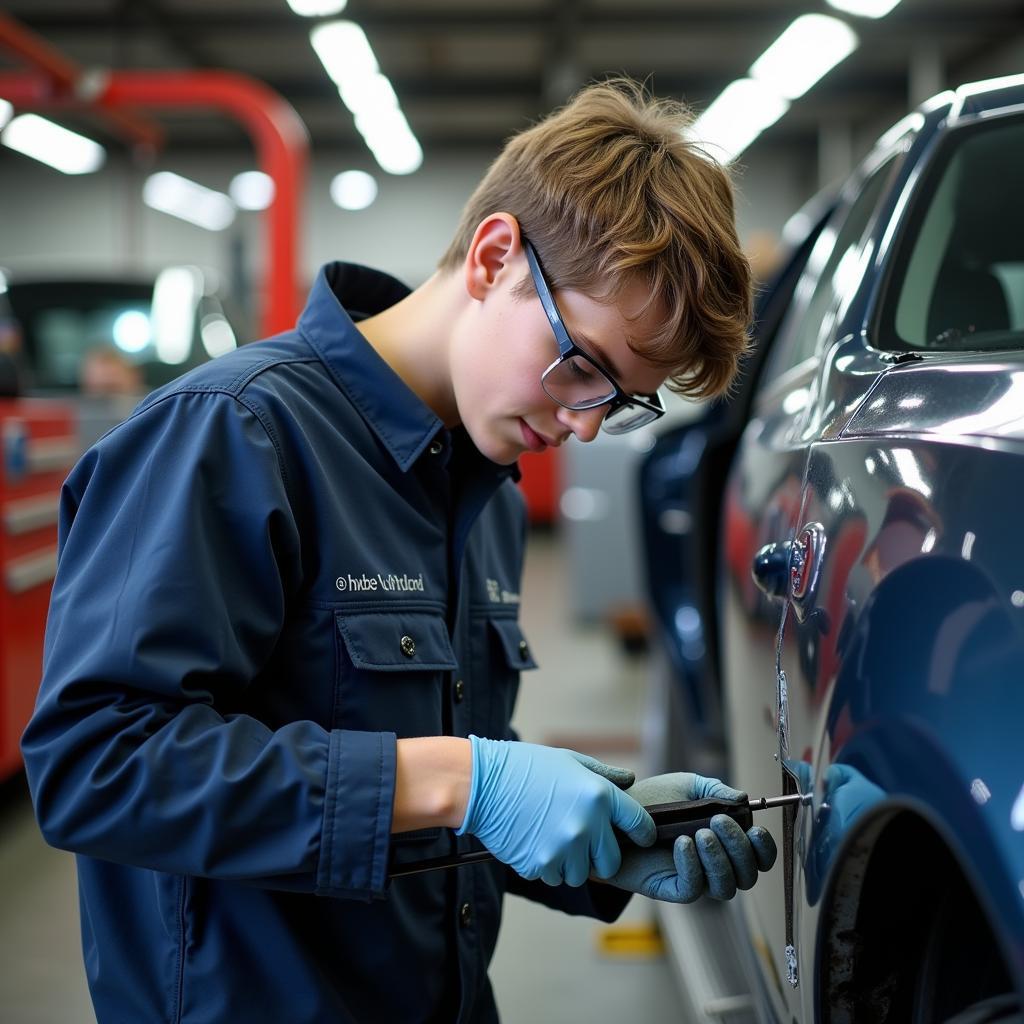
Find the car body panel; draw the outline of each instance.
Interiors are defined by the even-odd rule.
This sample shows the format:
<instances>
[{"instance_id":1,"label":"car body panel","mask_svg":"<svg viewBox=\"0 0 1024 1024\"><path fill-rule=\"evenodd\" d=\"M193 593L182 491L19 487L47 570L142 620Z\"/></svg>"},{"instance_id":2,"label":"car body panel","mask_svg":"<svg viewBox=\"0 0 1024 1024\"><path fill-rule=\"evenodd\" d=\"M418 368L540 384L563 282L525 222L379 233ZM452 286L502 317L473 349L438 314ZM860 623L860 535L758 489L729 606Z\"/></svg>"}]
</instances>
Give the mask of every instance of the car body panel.
<instances>
[{"instance_id":1,"label":"car body panel","mask_svg":"<svg viewBox=\"0 0 1024 1024\"><path fill-rule=\"evenodd\" d=\"M794 217L786 241L786 251L773 278L757 293L752 353L745 362L742 379L730 401L706 403L699 419L659 431L655 444L640 468L640 496L646 589L649 596L660 649L664 651L671 669L673 707L677 702L681 711L669 741L685 748L691 765L699 757L706 772L723 771L723 743L715 603L716 537L725 477L746 418L763 363L814 245L836 205L835 191L829 189L813 197ZM678 735L684 724L685 720L686 738ZM678 763L671 755L666 763Z\"/></svg>"},{"instance_id":2,"label":"car body panel","mask_svg":"<svg viewBox=\"0 0 1024 1024\"><path fill-rule=\"evenodd\" d=\"M787 618L787 653L793 653L789 692L791 736L808 741L808 748L791 753L812 768L804 780L814 800L804 811L799 835L804 917L799 928L803 963L811 961L821 924L817 916L840 843L864 813L885 811L892 801L912 806L941 833L1001 931L1006 952L1024 973L1024 909L1018 884L1024 877L1024 820L1012 826L1024 779L1024 762L1019 753L1024 707L1020 670L1024 662L1024 612L1013 597L1024 592L1024 553L1018 524L1008 517L993 522L990 511L1007 491L1024 490L1023 454L989 451L934 439L908 439L897 444L867 438L819 444L812 449L801 521L821 523L828 540L817 591L805 605L806 619ZM828 793L828 768L836 763L853 767L866 781L854 805L835 820L835 793Z\"/></svg>"},{"instance_id":3,"label":"car body panel","mask_svg":"<svg viewBox=\"0 0 1024 1024\"><path fill-rule=\"evenodd\" d=\"M1024 549L1018 508L1024 477L1024 337L988 339L1002 351L949 351L945 334L924 347L897 343L881 316L921 225L929 188L964 136L954 134L981 123L1024 124L1024 79L942 94L890 133L854 176L813 252L769 362L726 487L720 546L723 679L731 783L754 794L800 790L808 798L785 826L781 810L758 816L780 841L780 861L741 902L740 914L759 967L752 989L765 993L762 1019L794 1022L825 1020L838 997L828 986L845 968L832 962L837 907L858 897L841 880L856 851L899 816L915 816L930 826L959 869L988 920L1011 979L1024 999L1024 631ZM794 544L807 555L784 602L768 599L750 577L753 555L768 542ZM792 898L786 894L785 870L792 871Z\"/></svg>"}]
</instances>

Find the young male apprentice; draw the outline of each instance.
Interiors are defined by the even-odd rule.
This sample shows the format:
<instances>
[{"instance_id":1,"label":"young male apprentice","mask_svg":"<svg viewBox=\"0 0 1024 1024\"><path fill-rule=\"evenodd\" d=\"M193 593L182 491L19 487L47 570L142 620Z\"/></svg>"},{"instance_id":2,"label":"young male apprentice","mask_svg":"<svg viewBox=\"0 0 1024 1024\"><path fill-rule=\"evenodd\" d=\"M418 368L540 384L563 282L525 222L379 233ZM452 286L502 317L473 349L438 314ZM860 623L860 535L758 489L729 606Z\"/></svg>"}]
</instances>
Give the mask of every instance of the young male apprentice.
<instances>
[{"instance_id":1,"label":"young male apprentice","mask_svg":"<svg viewBox=\"0 0 1024 1024\"><path fill-rule=\"evenodd\" d=\"M662 899L728 898L772 864L776 849L763 828L745 833L726 816L671 850L647 850L655 831L643 803L736 791L685 772L643 781L570 751L517 742L509 725L520 671L534 666L516 619L526 523L514 465L518 455L657 416L664 379L693 394L722 394L745 348L750 308L749 269L737 243L728 177L685 138L686 111L622 82L587 88L566 108L511 140L475 192L437 273L411 293L385 274L337 262L322 269L296 329L212 361L157 392L83 456L61 493L60 561L50 609L41 695L22 744L38 820L48 842L77 853L86 970L99 1023L494 1022L498 1018L487 976L506 888L568 911L613 920L634 890ZM478 847L480 841L498 858L490 864L389 879L389 866Z\"/></svg>"}]
</instances>

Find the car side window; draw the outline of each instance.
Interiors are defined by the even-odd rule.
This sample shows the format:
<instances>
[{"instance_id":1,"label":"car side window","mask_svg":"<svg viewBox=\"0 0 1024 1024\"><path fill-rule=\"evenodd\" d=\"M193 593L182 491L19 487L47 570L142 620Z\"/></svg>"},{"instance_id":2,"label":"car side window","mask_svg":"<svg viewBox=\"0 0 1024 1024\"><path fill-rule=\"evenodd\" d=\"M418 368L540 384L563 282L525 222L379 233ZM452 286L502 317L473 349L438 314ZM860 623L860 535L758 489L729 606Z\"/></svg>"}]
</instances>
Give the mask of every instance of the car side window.
<instances>
[{"instance_id":1,"label":"car side window","mask_svg":"<svg viewBox=\"0 0 1024 1024\"><path fill-rule=\"evenodd\" d=\"M955 351L988 350L1024 347L1024 206L1019 199L1024 173L1024 118L1014 116L954 131L930 171L908 221L881 316L879 344L887 348Z\"/></svg>"},{"instance_id":2,"label":"car side window","mask_svg":"<svg viewBox=\"0 0 1024 1024\"><path fill-rule=\"evenodd\" d=\"M856 271L855 262L862 240L896 160L891 158L874 171L865 181L858 195L848 207L845 218L837 223L835 219L823 230L809 260L778 342L769 358L764 380L773 380L816 354L820 343L832 328L838 301L850 284L851 270Z\"/></svg>"}]
</instances>

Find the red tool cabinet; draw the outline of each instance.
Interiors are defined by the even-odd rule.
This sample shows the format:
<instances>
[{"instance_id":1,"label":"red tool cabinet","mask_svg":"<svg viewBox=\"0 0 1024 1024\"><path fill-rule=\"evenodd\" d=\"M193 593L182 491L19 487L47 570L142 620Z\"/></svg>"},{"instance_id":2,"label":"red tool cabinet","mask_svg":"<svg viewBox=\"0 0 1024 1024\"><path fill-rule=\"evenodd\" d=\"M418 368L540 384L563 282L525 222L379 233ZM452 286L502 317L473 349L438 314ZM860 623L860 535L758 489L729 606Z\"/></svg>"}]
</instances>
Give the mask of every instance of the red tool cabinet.
<instances>
[{"instance_id":1,"label":"red tool cabinet","mask_svg":"<svg viewBox=\"0 0 1024 1024\"><path fill-rule=\"evenodd\" d=\"M0 779L5 779L22 767L18 741L33 709L41 673L43 639L49 598L57 561L57 517L60 486L78 455L75 414L71 404L38 399L0 399L0 437L3 455L0 465L0 564L3 573L0 582Z\"/></svg>"}]
</instances>

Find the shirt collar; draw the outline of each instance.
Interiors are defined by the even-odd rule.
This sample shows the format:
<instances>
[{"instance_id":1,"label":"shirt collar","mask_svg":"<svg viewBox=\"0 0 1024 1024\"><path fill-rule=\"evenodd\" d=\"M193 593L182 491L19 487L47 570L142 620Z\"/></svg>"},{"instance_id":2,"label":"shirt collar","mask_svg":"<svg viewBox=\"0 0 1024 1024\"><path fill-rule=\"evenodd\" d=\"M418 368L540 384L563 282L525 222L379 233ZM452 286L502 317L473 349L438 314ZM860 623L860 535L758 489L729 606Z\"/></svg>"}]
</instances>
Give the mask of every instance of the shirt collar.
<instances>
[{"instance_id":1,"label":"shirt collar","mask_svg":"<svg viewBox=\"0 0 1024 1024\"><path fill-rule=\"evenodd\" d=\"M359 332L354 322L379 313L407 296L411 290L388 274L355 264L336 262L325 264L318 273L297 328L325 364L336 383L380 439L404 473L409 470L439 433L448 448L452 439L438 416L417 396ZM495 475L519 478L518 466L501 466L480 456L480 460L492 467Z\"/></svg>"},{"instance_id":2,"label":"shirt collar","mask_svg":"<svg viewBox=\"0 0 1024 1024\"><path fill-rule=\"evenodd\" d=\"M442 422L404 382L358 331L354 322L382 311L408 295L409 289L389 275L357 265L336 262L327 264L320 269L297 328L324 362L336 383L375 432L403 471L408 471L443 426Z\"/></svg>"}]
</instances>

